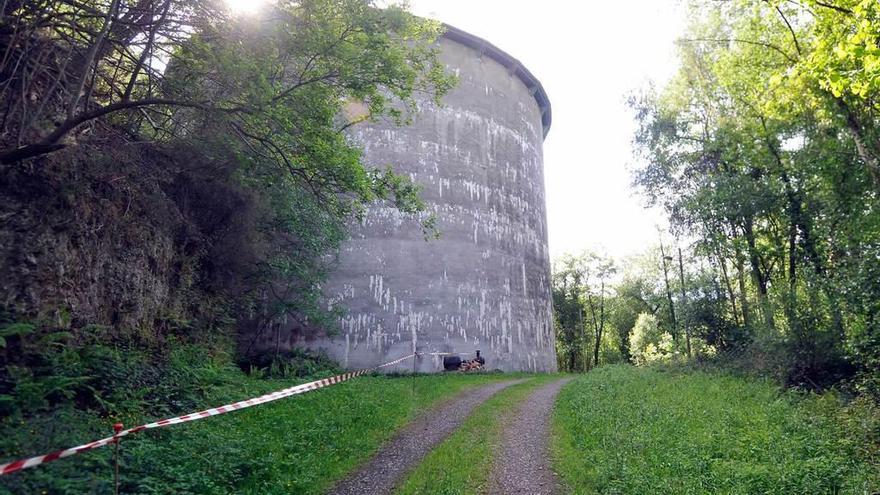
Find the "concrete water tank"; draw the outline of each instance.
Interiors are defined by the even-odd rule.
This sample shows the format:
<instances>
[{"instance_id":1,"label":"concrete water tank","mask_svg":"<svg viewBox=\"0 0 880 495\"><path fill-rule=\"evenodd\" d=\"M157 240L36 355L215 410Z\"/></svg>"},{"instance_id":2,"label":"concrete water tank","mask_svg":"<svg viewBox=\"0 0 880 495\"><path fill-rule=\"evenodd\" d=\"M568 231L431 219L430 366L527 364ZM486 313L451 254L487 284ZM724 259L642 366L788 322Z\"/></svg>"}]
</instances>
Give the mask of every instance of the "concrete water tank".
<instances>
[{"instance_id":1,"label":"concrete water tank","mask_svg":"<svg viewBox=\"0 0 880 495\"><path fill-rule=\"evenodd\" d=\"M375 123L355 126L352 135L363 147L367 164L379 167L390 165L423 186L422 195L436 217L441 239L425 241L419 222L383 205L372 208L341 250L338 266L323 288L329 305L341 305L345 311L337 336L297 342L312 348L322 348L348 368L362 368L395 359L414 351L471 353L480 348L489 369L540 371L556 371L555 342L551 311L550 263L548 254L542 144L551 122L551 106L539 81L517 60L485 40L450 26L439 42L441 59L460 81L438 107L428 98L419 101L419 112L411 126ZM442 371L441 357L428 355L415 363L420 371ZM412 369L411 361L399 369Z\"/></svg>"}]
</instances>

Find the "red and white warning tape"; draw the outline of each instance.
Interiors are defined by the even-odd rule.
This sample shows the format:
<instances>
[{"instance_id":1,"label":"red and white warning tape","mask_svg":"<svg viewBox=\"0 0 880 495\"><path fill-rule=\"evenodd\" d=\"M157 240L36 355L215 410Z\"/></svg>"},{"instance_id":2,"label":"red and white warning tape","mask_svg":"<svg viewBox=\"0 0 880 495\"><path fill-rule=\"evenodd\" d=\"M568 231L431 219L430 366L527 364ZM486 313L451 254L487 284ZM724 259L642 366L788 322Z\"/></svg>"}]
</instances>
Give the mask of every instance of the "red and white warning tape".
<instances>
[{"instance_id":1,"label":"red and white warning tape","mask_svg":"<svg viewBox=\"0 0 880 495\"><path fill-rule=\"evenodd\" d=\"M198 412L162 420L119 431L112 436L74 447L39 456L23 459L0 465L0 475L6 475L24 469L36 466L115 443L124 436L144 430L163 427L186 422L193 421L234 411L300 394L332 385L387 367L393 366L417 355L411 354L399 359L370 368L351 372L295 386L274 392L258 397Z\"/></svg>"}]
</instances>

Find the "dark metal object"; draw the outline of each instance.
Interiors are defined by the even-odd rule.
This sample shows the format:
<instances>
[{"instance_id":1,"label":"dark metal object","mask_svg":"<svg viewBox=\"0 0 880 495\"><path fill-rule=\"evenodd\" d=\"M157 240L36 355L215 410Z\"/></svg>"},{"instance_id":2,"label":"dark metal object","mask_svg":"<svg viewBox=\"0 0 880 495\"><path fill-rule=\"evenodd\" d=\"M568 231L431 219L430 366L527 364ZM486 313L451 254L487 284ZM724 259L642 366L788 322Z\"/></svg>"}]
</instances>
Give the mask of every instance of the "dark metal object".
<instances>
[{"instance_id":1,"label":"dark metal object","mask_svg":"<svg viewBox=\"0 0 880 495\"><path fill-rule=\"evenodd\" d=\"M455 371L460 370L464 371L482 368L485 364L485 358L482 357L480 350L475 350L476 357L468 360L463 360L459 355L444 357L443 361L444 371Z\"/></svg>"},{"instance_id":2,"label":"dark metal object","mask_svg":"<svg viewBox=\"0 0 880 495\"><path fill-rule=\"evenodd\" d=\"M443 362L444 370L449 371L454 371L458 370L463 360L458 356L445 356Z\"/></svg>"}]
</instances>

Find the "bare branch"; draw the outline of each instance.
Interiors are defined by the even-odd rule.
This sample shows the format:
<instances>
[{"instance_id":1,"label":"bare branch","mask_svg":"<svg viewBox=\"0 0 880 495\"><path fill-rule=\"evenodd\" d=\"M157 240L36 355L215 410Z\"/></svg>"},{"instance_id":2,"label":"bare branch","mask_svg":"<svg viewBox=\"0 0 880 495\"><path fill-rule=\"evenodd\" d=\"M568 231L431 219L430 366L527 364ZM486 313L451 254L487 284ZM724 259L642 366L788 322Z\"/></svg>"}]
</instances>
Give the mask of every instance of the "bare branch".
<instances>
[{"instance_id":1,"label":"bare branch","mask_svg":"<svg viewBox=\"0 0 880 495\"><path fill-rule=\"evenodd\" d=\"M777 4L775 8L787 27L790 33L797 52L800 57L802 55L802 51L795 32L792 26L783 12Z\"/></svg>"},{"instance_id":2,"label":"bare branch","mask_svg":"<svg viewBox=\"0 0 880 495\"><path fill-rule=\"evenodd\" d=\"M680 39L679 42L701 42L724 43L741 43L769 48L779 53L789 61L793 63L797 63L797 59L794 58L781 48L771 43L751 40L747 40L735 38L692 38L688 39Z\"/></svg>"},{"instance_id":3,"label":"bare branch","mask_svg":"<svg viewBox=\"0 0 880 495\"><path fill-rule=\"evenodd\" d=\"M158 98L152 98L134 101L123 101L101 107L92 111L83 113L62 123L51 133L37 143L24 146L0 152L0 163L7 164L24 159L42 155L64 148L66 145L59 143L63 137L84 123L94 120L114 112L151 106L163 105L190 108L195 108L207 111L220 111L229 112L234 110L212 107L207 103Z\"/></svg>"},{"instance_id":4,"label":"bare branch","mask_svg":"<svg viewBox=\"0 0 880 495\"><path fill-rule=\"evenodd\" d=\"M159 19L152 24L149 35L148 40L145 45L134 69L131 74L129 81L122 99L125 101L129 100L139 74L147 59L152 53L152 48L155 42L157 32L160 26L164 23L170 7L170 0L165 0Z\"/></svg>"},{"instance_id":5,"label":"bare branch","mask_svg":"<svg viewBox=\"0 0 880 495\"><path fill-rule=\"evenodd\" d=\"M83 64L82 73L73 89L71 103L67 111L68 119L72 118L78 105L83 88L89 74L90 68L96 61L97 55L112 24L117 14L119 5L119 0L112 0L103 24L101 31L95 39L90 47Z\"/></svg>"}]
</instances>

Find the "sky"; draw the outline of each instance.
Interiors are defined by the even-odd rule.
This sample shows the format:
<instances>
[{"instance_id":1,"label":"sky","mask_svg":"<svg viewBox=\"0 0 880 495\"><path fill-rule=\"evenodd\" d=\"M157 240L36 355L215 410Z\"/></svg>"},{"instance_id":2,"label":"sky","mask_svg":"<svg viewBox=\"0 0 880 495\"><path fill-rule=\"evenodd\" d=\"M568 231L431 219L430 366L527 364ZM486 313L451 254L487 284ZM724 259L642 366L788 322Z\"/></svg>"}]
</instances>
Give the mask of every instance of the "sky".
<instances>
[{"instance_id":1,"label":"sky","mask_svg":"<svg viewBox=\"0 0 880 495\"><path fill-rule=\"evenodd\" d=\"M632 115L625 102L628 94L653 82L660 88L671 77L676 67L674 41L684 29L684 10L677 0L627 0L595 1L545 0L541 2L518 0L409 0L414 13L448 23L485 39L518 59L542 82L552 105L552 126L544 144L544 158L550 253L553 257L590 248L603 251L619 259L657 243L656 225L664 223L661 213L644 209L642 200L630 191L631 169L635 163L630 145L635 127Z\"/></svg>"}]
</instances>

